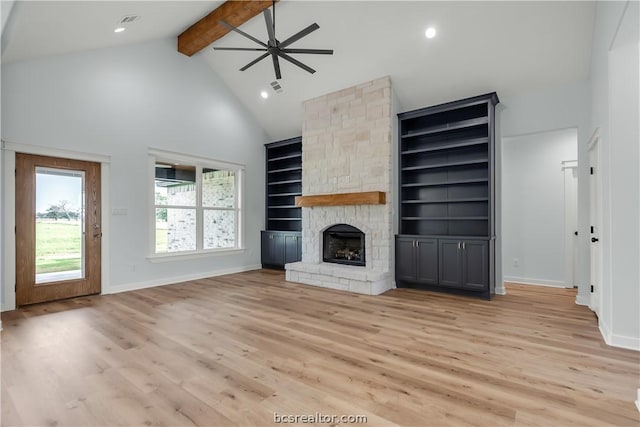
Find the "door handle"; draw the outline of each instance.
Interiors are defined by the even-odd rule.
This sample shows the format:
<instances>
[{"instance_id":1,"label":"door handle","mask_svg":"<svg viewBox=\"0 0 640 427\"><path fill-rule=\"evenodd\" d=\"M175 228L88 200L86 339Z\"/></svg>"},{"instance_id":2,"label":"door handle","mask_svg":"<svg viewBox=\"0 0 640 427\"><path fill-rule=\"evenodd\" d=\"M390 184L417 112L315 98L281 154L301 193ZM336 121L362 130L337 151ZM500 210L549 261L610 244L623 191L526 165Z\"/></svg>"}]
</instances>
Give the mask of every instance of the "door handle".
<instances>
[{"instance_id":1,"label":"door handle","mask_svg":"<svg viewBox=\"0 0 640 427\"><path fill-rule=\"evenodd\" d=\"M591 240L592 243L595 243L599 241L599 239L595 237L592 237Z\"/></svg>"}]
</instances>

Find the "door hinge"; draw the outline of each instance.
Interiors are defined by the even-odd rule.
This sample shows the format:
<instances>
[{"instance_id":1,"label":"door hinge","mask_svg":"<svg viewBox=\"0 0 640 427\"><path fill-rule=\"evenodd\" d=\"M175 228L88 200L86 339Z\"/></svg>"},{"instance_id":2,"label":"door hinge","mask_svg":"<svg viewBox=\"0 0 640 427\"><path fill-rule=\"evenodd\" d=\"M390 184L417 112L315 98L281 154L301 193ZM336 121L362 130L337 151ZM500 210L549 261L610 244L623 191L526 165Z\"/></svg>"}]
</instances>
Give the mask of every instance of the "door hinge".
<instances>
[{"instance_id":1,"label":"door hinge","mask_svg":"<svg viewBox=\"0 0 640 427\"><path fill-rule=\"evenodd\" d=\"M590 167L590 175L594 175L594 167Z\"/></svg>"},{"instance_id":2,"label":"door hinge","mask_svg":"<svg viewBox=\"0 0 640 427\"><path fill-rule=\"evenodd\" d=\"M592 284L590 287L590 292L593 293L594 291L594 287Z\"/></svg>"}]
</instances>

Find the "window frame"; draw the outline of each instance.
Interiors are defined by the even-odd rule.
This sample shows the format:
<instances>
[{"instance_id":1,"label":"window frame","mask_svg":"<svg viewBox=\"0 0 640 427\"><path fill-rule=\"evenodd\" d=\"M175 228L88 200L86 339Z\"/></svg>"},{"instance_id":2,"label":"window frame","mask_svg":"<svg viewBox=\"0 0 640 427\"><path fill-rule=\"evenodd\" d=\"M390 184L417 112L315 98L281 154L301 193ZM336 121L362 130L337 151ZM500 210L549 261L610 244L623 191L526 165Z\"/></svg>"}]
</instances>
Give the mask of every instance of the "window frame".
<instances>
[{"instance_id":1,"label":"window frame","mask_svg":"<svg viewBox=\"0 0 640 427\"><path fill-rule=\"evenodd\" d=\"M225 255L244 252L244 179L245 166L242 164L183 154L159 149L149 148L148 153L148 164L150 188L148 192L149 198L149 254L147 258L152 262L160 262L183 259L196 258L219 255ZM176 252L156 252L156 208L193 209L196 213L196 249ZM196 206L170 205L157 205L155 198L155 166L157 162L178 163L196 167L195 177ZM234 171L234 206L230 208L203 206L203 172L204 168ZM234 211L234 220L235 243L234 247L204 249L204 215L204 211Z\"/></svg>"}]
</instances>

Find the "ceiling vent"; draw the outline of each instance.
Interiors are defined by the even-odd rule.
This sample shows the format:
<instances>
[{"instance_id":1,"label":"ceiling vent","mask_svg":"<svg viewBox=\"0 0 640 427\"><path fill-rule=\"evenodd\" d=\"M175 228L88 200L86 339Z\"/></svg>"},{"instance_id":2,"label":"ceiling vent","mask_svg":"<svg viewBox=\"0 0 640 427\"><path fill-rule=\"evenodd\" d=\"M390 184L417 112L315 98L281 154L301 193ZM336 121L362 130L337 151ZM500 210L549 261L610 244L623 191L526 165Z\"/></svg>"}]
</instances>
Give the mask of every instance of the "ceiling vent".
<instances>
[{"instance_id":1,"label":"ceiling vent","mask_svg":"<svg viewBox=\"0 0 640 427\"><path fill-rule=\"evenodd\" d=\"M142 18L138 15L127 15L123 17L122 17L120 21L118 22L121 24L130 24L135 22L141 19Z\"/></svg>"},{"instance_id":2,"label":"ceiling vent","mask_svg":"<svg viewBox=\"0 0 640 427\"><path fill-rule=\"evenodd\" d=\"M271 86L276 93L281 93L283 92L283 88L279 81L274 81L270 83Z\"/></svg>"}]
</instances>

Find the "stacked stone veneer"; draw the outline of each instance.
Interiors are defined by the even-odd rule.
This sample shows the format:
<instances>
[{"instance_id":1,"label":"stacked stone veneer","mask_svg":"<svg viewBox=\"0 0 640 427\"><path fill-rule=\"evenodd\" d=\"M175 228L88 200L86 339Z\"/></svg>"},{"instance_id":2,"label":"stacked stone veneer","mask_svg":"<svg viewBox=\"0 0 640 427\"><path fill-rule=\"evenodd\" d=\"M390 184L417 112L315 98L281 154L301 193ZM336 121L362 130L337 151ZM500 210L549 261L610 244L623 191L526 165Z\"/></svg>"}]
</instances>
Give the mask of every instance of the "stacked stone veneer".
<instances>
[{"instance_id":1,"label":"stacked stone veneer","mask_svg":"<svg viewBox=\"0 0 640 427\"><path fill-rule=\"evenodd\" d=\"M392 214L391 202L392 150L391 83L389 77L385 77L304 102L304 117L302 137L302 195L336 194L369 191L384 191L388 202L384 205L364 205L302 208L302 262L285 265L287 280L325 287L369 294L379 294L391 288ZM366 267L348 266L322 262L322 234L325 229L340 222L357 227L365 233Z\"/></svg>"}]
</instances>

